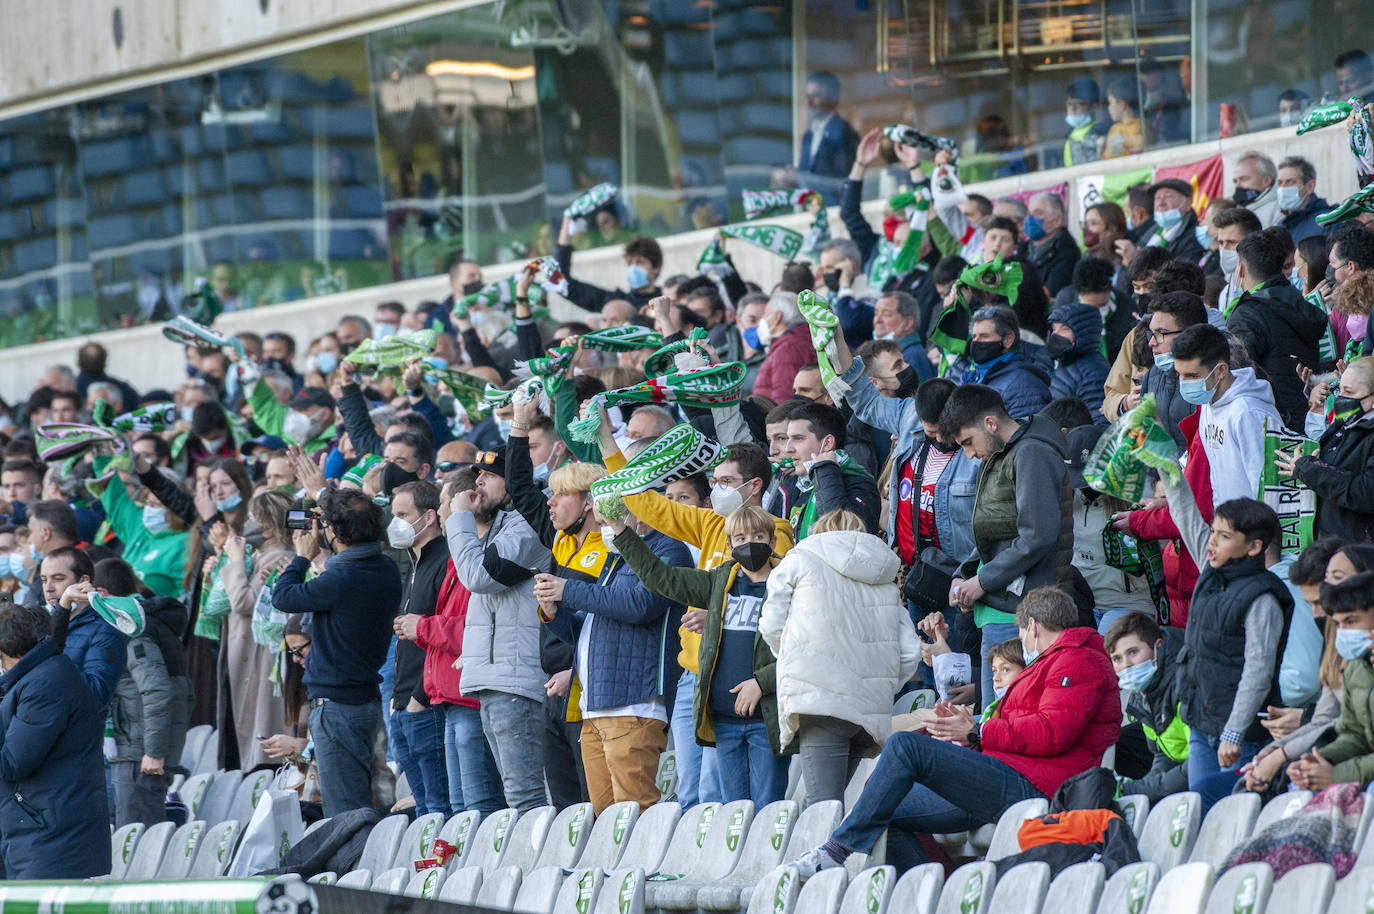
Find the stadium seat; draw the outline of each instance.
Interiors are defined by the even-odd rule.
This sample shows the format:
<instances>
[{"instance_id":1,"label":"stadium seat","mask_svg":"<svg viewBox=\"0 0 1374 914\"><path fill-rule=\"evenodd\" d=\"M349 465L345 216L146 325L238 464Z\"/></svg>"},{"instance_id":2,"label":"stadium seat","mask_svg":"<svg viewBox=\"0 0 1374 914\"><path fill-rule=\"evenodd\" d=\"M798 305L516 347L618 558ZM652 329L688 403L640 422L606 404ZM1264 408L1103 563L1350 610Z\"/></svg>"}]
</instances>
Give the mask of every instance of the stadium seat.
<instances>
[{"instance_id":1,"label":"stadium seat","mask_svg":"<svg viewBox=\"0 0 1374 914\"><path fill-rule=\"evenodd\" d=\"M204 804L205 797L214 777L211 773L193 774L183 784L180 792L182 800L187 808L189 816L204 818L199 815Z\"/></svg>"},{"instance_id":2,"label":"stadium seat","mask_svg":"<svg viewBox=\"0 0 1374 914\"><path fill-rule=\"evenodd\" d=\"M645 875L642 870L635 868L621 870L607 877L598 895L594 914L645 914Z\"/></svg>"},{"instance_id":3,"label":"stadium seat","mask_svg":"<svg viewBox=\"0 0 1374 914\"><path fill-rule=\"evenodd\" d=\"M1272 824L1292 816L1313 797L1313 793L1309 790L1295 790L1280 794L1266 803L1256 819L1252 831L1252 835L1257 835Z\"/></svg>"},{"instance_id":4,"label":"stadium seat","mask_svg":"<svg viewBox=\"0 0 1374 914\"><path fill-rule=\"evenodd\" d=\"M673 881L649 882L645 889L645 905L652 909L695 910L696 894L702 885L716 882L726 876L738 862L755 810L752 800L740 800L724 804L712 819L703 837L699 829L688 845L697 845L694 859L680 861L671 849L663 864L671 868L667 874L676 873L682 877ZM675 834L674 847L678 843Z\"/></svg>"},{"instance_id":5,"label":"stadium seat","mask_svg":"<svg viewBox=\"0 0 1374 914\"><path fill-rule=\"evenodd\" d=\"M719 811L721 803L701 804L682 814L677 803L653 805L641 814L616 869L640 868L647 873L657 873L661 864L675 868L689 865L696 858L714 815Z\"/></svg>"},{"instance_id":6,"label":"stadium seat","mask_svg":"<svg viewBox=\"0 0 1374 914\"><path fill-rule=\"evenodd\" d=\"M340 879L334 871L327 871L318 874L306 880L310 884L320 884L337 885Z\"/></svg>"},{"instance_id":7,"label":"stadium seat","mask_svg":"<svg viewBox=\"0 0 1374 914\"><path fill-rule=\"evenodd\" d=\"M131 823L114 831L111 837L111 849L112 869L109 875L111 879L122 880L133 858L138 843L144 832L144 825L140 823Z\"/></svg>"},{"instance_id":8,"label":"stadium seat","mask_svg":"<svg viewBox=\"0 0 1374 914\"><path fill-rule=\"evenodd\" d=\"M233 797L227 811L225 818L231 818L246 823L250 821L260 798L271 785L275 772L271 770L259 770L251 773L244 777Z\"/></svg>"},{"instance_id":9,"label":"stadium seat","mask_svg":"<svg viewBox=\"0 0 1374 914\"><path fill-rule=\"evenodd\" d=\"M534 865L550 831L550 825L557 813L553 806L545 806L523 813L508 834L505 853L500 862L504 866L514 866L522 872L534 869Z\"/></svg>"},{"instance_id":10,"label":"stadium seat","mask_svg":"<svg viewBox=\"0 0 1374 914\"><path fill-rule=\"evenodd\" d=\"M802 884L794 866L780 866L774 868L746 890L748 899L747 906L742 909L747 914L794 914Z\"/></svg>"},{"instance_id":11,"label":"stadium seat","mask_svg":"<svg viewBox=\"0 0 1374 914\"><path fill-rule=\"evenodd\" d=\"M1105 883L1105 867L1099 862L1086 862L1065 868L1051 881L1042 905L1042 910L1048 914L1065 914L1069 912L1082 912L1092 914L1096 909Z\"/></svg>"},{"instance_id":12,"label":"stadium seat","mask_svg":"<svg viewBox=\"0 0 1374 914\"><path fill-rule=\"evenodd\" d=\"M371 882L371 871L363 869L356 869L339 878L337 885L344 888L369 889Z\"/></svg>"},{"instance_id":13,"label":"stadium seat","mask_svg":"<svg viewBox=\"0 0 1374 914\"><path fill-rule=\"evenodd\" d=\"M1328 914L1349 914L1349 912L1368 912L1374 909L1374 867L1357 867L1335 883L1333 896L1327 910ZM1276 914L1289 914L1282 912L1275 908Z\"/></svg>"},{"instance_id":14,"label":"stadium seat","mask_svg":"<svg viewBox=\"0 0 1374 914\"><path fill-rule=\"evenodd\" d=\"M196 811L196 816L212 824L228 820L234 799L244 778L240 769L221 771L212 781L199 810Z\"/></svg>"},{"instance_id":15,"label":"stadium seat","mask_svg":"<svg viewBox=\"0 0 1374 914\"><path fill-rule=\"evenodd\" d=\"M888 909L896 914L934 914L945 882L944 866L935 862L914 867L902 875L893 889Z\"/></svg>"},{"instance_id":16,"label":"stadium seat","mask_svg":"<svg viewBox=\"0 0 1374 914\"><path fill-rule=\"evenodd\" d=\"M208 827L206 822L199 820L193 820L178 828L172 835L157 874L158 879L184 879L190 871L202 839Z\"/></svg>"},{"instance_id":17,"label":"stadium seat","mask_svg":"<svg viewBox=\"0 0 1374 914\"><path fill-rule=\"evenodd\" d=\"M866 758L860 761L846 787L844 795L844 813L848 813L852 810L877 763L877 758Z\"/></svg>"},{"instance_id":18,"label":"stadium seat","mask_svg":"<svg viewBox=\"0 0 1374 914\"><path fill-rule=\"evenodd\" d=\"M575 912L592 911L606 876L605 871L597 868L579 868L574 870L564 878L552 910L556 912L570 911Z\"/></svg>"},{"instance_id":19,"label":"stadium seat","mask_svg":"<svg viewBox=\"0 0 1374 914\"><path fill-rule=\"evenodd\" d=\"M935 914L988 914L989 905L995 890L997 881L997 869L992 863L984 861L962 865L946 880Z\"/></svg>"},{"instance_id":20,"label":"stadium seat","mask_svg":"<svg viewBox=\"0 0 1374 914\"><path fill-rule=\"evenodd\" d=\"M640 809L637 802L626 801L609 806L593 823L577 863L580 868L615 869L640 816ZM671 804L657 804L663 806Z\"/></svg>"},{"instance_id":21,"label":"stadium seat","mask_svg":"<svg viewBox=\"0 0 1374 914\"><path fill-rule=\"evenodd\" d=\"M473 839L473 846L464 863L465 867L477 866L483 870L484 874L490 875L501 863L509 844L508 838L520 815L517 810L508 808L488 815L481 823Z\"/></svg>"},{"instance_id":22,"label":"stadium seat","mask_svg":"<svg viewBox=\"0 0 1374 914\"><path fill-rule=\"evenodd\" d=\"M594 813L590 803L581 803L572 805L558 813L547 830L547 836L532 865L524 868L528 872L548 867L570 869L576 865L588 841L594 826Z\"/></svg>"},{"instance_id":23,"label":"stadium seat","mask_svg":"<svg viewBox=\"0 0 1374 914\"><path fill-rule=\"evenodd\" d=\"M162 822L146 828L138 842L133 855L122 878L123 881L141 881L155 878L172 836L177 827L173 822Z\"/></svg>"},{"instance_id":24,"label":"stadium seat","mask_svg":"<svg viewBox=\"0 0 1374 914\"><path fill-rule=\"evenodd\" d=\"M481 819L481 814L475 810L468 810L456 814L446 822L439 832L438 838L446 841L455 847L455 856L449 861L448 866L454 869L460 868L466 865L466 860L472 849L472 841Z\"/></svg>"},{"instance_id":25,"label":"stadium seat","mask_svg":"<svg viewBox=\"0 0 1374 914\"><path fill-rule=\"evenodd\" d=\"M849 880L847 871L842 868L833 868L816 874L802 886L795 910L796 914L836 914L846 891Z\"/></svg>"},{"instance_id":26,"label":"stadium seat","mask_svg":"<svg viewBox=\"0 0 1374 914\"><path fill-rule=\"evenodd\" d=\"M370 888L375 892L399 895L403 892L411 878L412 870L408 867L393 867L386 870L377 876Z\"/></svg>"},{"instance_id":27,"label":"stadium seat","mask_svg":"<svg viewBox=\"0 0 1374 914\"><path fill-rule=\"evenodd\" d=\"M1336 883L1334 867L1326 863L1313 863L1291 869L1275 882L1269 900L1269 910L1278 914L1293 914L1300 911L1320 912L1326 909L1332 899ZM1371 896L1366 894L1365 907L1350 908L1346 910L1368 912L1372 909L1368 905ZM1256 914L1260 914L1260 909L1256 907Z\"/></svg>"},{"instance_id":28,"label":"stadium seat","mask_svg":"<svg viewBox=\"0 0 1374 914\"><path fill-rule=\"evenodd\" d=\"M240 824L234 819L211 825L203 837L188 878L215 878L223 876L232 859L240 832Z\"/></svg>"},{"instance_id":29,"label":"stadium seat","mask_svg":"<svg viewBox=\"0 0 1374 914\"><path fill-rule=\"evenodd\" d=\"M1041 798L1033 798L1016 803L1006 809L999 818L986 854L988 860L995 861L1019 853L1021 849L1018 838L1018 831L1024 821L1045 815L1048 810L1048 801Z\"/></svg>"},{"instance_id":30,"label":"stadium seat","mask_svg":"<svg viewBox=\"0 0 1374 914\"><path fill-rule=\"evenodd\" d=\"M1273 870L1267 863L1250 863L1231 868L1220 876L1208 897L1205 914L1233 914L1237 912L1251 912L1261 914L1265 909L1274 885Z\"/></svg>"},{"instance_id":31,"label":"stadium seat","mask_svg":"<svg viewBox=\"0 0 1374 914\"><path fill-rule=\"evenodd\" d=\"M407 817L401 813L386 817L374 825L367 838L356 869L364 869L379 874L390 868L396 857L400 843L408 826Z\"/></svg>"},{"instance_id":32,"label":"stadium seat","mask_svg":"<svg viewBox=\"0 0 1374 914\"><path fill-rule=\"evenodd\" d=\"M1214 870L1210 864L1203 862L1179 864L1164 872L1150 899L1146 914L1202 914L1214 880Z\"/></svg>"},{"instance_id":33,"label":"stadium seat","mask_svg":"<svg viewBox=\"0 0 1374 914\"><path fill-rule=\"evenodd\" d=\"M188 729L179 761L181 767L191 770L199 758L200 754L207 742L214 735L214 727L207 725L199 725Z\"/></svg>"},{"instance_id":34,"label":"stadium seat","mask_svg":"<svg viewBox=\"0 0 1374 914\"><path fill-rule=\"evenodd\" d=\"M1249 837L1260 810L1261 802L1258 794L1249 791L1224 797L1211 808L1200 826L1192 851L1188 858L1190 862L1208 862L1218 871L1231 850Z\"/></svg>"},{"instance_id":35,"label":"stadium seat","mask_svg":"<svg viewBox=\"0 0 1374 914\"><path fill-rule=\"evenodd\" d=\"M1143 862L1122 867L1106 881L1097 905L1095 914L1139 914L1152 895L1160 875L1159 867L1155 863Z\"/></svg>"},{"instance_id":36,"label":"stadium seat","mask_svg":"<svg viewBox=\"0 0 1374 914\"><path fill-rule=\"evenodd\" d=\"M1192 850L1199 828L1201 797L1195 791L1171 795L1154 806L1150 813L1139 841L1139 849L1142 860L1157 864L1163 874L1187 859Z\"/></svg>"},{"instance_id":37,"label":"stadium seat","mask_svg":"<svg viewBox=\"0 0 1374 914\"><path fill-rule=\"evenodd\" d=\"M1004 872L999 878L989 908L990 914L1040 914L1043 901L1050 883L1050 869L1047 863L1037 861L1019 864Z\"/></svg>"},{"instance_id":38,"label":"stadium seat","mask_svg":"<svg viewBox=\"0 0 1374 914\"><path fill-rule=\"evenodd\" d=\"M897 698L892 709L893 716L907 714L919 709L933 709L938 699L937 693L930 689L919 689L903 694Z\"/></svg>"},{"instance_id":39,"label":"stadium seat","mask_svg":"<svg viewBox=\"0 0 1374 914\"><path fill-rule=\"evenodd\" d=\"M408 897L431 899L436 899L448 872L441 867L434 866L415 873L408 881L403 894Z\"/></svg>"},{"instance_id":40,"label":"stadium seat","mask_svg":"<svg viewBox=\"0 0 1374 914\"><path fill-rule=\"evenodd\" d=\"M439 812L419 816L408 825L398 846L397 852L391 862L392 866L411 867L418 860L429 858L434 844L444 823L444 816Z\"/></svg>"},{"instance_id":41,"label":"stadium seat","mask_svg":"<svg viewBox=\"0 0 1374 914\"><path fill-rule=\"evenodd\" d=\"M550 914L555 910L554 906L564 881L564 869L557 866L546 866L526 873L522 879L518 893L514 901L513 910L522 914Z\"/></svg>"},{"instance_id":42,"label":"stadium seat","mask_svg":"<svg viewBox=\"0 0 1374 914\"><path fill-rule=\"evenodd\" d=\"M862 871L855 877L851 879L838 909L838 914L884 914L888 909L888 904L897 879L895 869L890 866L875 866Z\"/></svg>"},{"instance_id":43,"label":"stadium seat","mask_svg":"<svg viewBox=\"0 0 1374 914\"><path fill-rule=\"evenodd\" d=\"M784 862L784 854L789 845L789 839L798 818L797 803L788 799L769 804L757 813L743 841L743 847L735 864L728 873L701 887L696 894L695 907L705 910L736 911L748 902L751 889L767 874Z\"/></svg>"},{"instance_id":44,"label":"stadium seat","mask_svg":"<svg viewBox=\"0 0 1374 914\"><path fill-rule=\"evenodd\" d=\"M475 902L476 906L506 911L510 911L518 894L522 878L522 871L516 866L502 866L485 876Z\"/></svg>"},{"instance_id":45,"label":"stadium seat","mask_svg":"<svg viewBox=\"0 0 1374 914\"><path fill-rule=\"evenodd\" d=\"M1117 798L1116 804L1123 818L1132 829L1137 839L1141 836L1152 804L1145 794L1132 794Z\"/></svg>"},{"instance_id":46,"label":"stadium seat","mask_svg":"<svg viewBox=\"0 0 1374 914\"><path fill-rule=\"evenodd\" d=\"M220 735L217 730L213 730L207 737L195 762L195 766L185 765L194 774L204 773L213 774L219 770L218 765ZM177 207L178 214L181 208Z\"/></svg>"},{"instance_id":47,"label":"stadium seat","mask_svg":"<svg viewBox=\"0 0 1374 914\"><path fill-rule=\"evenodd\" d=\"M670 749L661 754L656 777L656 784L660 792L660 800L675 800L678 781L677 765L675 752Z\"/></svg>"},{"instance_id":48,"label":"stadium seat","mask_svg":"<svg viewBox=\"0 0 1374 914\"><path fill-rule=\"evenodd\" d=\"M471 905L475 903L483 881L483 870L475 867L469 867L458 870L450 870L439 893L438 900L464 905Z\"/></svg>"}]
</instances>

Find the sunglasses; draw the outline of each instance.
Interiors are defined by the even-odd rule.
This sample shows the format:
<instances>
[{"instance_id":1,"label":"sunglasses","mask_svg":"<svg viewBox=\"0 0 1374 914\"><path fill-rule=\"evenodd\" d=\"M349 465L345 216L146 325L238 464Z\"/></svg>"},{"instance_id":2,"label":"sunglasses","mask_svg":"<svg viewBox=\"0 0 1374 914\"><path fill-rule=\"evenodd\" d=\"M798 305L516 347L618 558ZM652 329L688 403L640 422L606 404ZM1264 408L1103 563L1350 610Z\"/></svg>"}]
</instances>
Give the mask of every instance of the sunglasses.
<instances>
[{"instance_id":1,"label":"sunglasses","mask_svg":"<svg viewBox=\"0 0 1374 914\"><path fill-rule=\"evenodd\" d=\"M441 473L447 473L460 468L474 465L470 462L454 461L440 461L437 465L437 470Z\"/></svg>"},{"instance_id":2,"label":"sunglasses","mask_svg":"<svg viewBox=\"0 0 1374 914\"><path fill-rule=\"evenodd\" d=\"M491 465L497 462L500 458L500 453L493 451L479 451L476 455L472 463L475 465Z\"/></svg>"}]
</instances>

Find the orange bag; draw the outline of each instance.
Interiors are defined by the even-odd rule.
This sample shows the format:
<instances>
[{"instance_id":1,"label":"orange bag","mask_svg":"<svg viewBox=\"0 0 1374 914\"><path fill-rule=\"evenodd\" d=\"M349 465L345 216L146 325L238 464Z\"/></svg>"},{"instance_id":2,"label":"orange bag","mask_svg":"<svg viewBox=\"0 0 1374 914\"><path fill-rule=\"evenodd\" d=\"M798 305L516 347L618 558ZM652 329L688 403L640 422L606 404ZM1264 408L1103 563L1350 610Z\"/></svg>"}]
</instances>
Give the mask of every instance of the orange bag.
<instances>
[{"instance_id":1,"label":"orange bag","mask_svg":"<svg viewBox=\"0 0 1374 914\"><path fill-rule=\"evenodd\" d=\"M1105 842L1107 829L1111 821L1122 819L1118 812L1102 809L1085 809L1053 813L1023 822L1017 833L1020 848L1024 850L1050 843L1101 844Z\"/></svg>"}]
</instances>

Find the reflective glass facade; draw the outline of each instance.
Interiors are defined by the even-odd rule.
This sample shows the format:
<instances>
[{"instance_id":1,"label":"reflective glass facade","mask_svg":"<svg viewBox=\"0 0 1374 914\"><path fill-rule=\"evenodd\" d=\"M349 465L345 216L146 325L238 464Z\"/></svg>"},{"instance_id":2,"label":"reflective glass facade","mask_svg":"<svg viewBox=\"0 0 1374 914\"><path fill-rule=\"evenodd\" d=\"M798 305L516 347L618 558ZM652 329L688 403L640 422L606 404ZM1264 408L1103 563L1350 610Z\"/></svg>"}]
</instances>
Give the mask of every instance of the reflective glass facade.
<instances>
[{"instance_id":1,"label":"reflective glass facade","mask_svg":"<svg viewBox=\"0 0 1374 914\"><path fill-rule=\"evenodd\" d=\"M487 263L550 253L563 206L597 181L614 181L622 192L575 246L620 245L631 233L666 234L740 219L739 190L791 182L835 193L843 176L845 136L899 120L959 142L965 180L974 181L1065 164L1069 86L1088 78L1099 99L1089 110L1093 142L1075 145L1076 161L1278 126L1280 93L1292 89L1314 102L1339 92L1334 59L1363 6L1358 0L586 0L574 3L531 2L482 5L288 55L0 122L0 345L13 345L165 319L199 280L211 283L232 310L437 273L459 254ZM839 97L835 112L807 107L815 70L833 75ZM1136 99L1136 128L1118 96Z\"/></svg>"}]
</instances>

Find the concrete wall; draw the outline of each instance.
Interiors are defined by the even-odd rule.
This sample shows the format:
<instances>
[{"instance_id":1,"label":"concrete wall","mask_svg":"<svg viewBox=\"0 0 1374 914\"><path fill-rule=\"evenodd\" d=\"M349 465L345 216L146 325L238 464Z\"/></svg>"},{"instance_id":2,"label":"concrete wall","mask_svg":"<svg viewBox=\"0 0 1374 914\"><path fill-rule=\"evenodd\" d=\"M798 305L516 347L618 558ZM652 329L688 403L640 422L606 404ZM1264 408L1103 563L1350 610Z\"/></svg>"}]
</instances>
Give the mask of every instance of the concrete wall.
<instances>
[{"instance_id":1,"label":"concrete wall","mask_svg":"<svg viewBox=\"0 0 1374 914\"><path fill-rule=\"evenodd\" d=\"M1342 129L1326 129L1297 138L1289 128L1167 150L1145 156L1117 160L1117 170L1130 170L1146 164L1162 166L1192 162L1221 152L1229 166L1224 184L1228 192L1232 186L1229 167L1243 150L1259 149L1277 161L1287 155L1303 155L1314 163L1318 171L1318 194L1337 202L1357 189ZM335 325L340 316L354 311L370 317L374 304L384 300L400 300L410 306L427 299L439 300L448 294L447 276L437 276L222 316L215 326L227 332L281 330L294 334L301 346ZM156 325L95 335L110 351L110 372L142 388L171 385L180 379L181 352L163 337ZM10 401L26 396L43 369L54 363L74 364L75 352L85 337L7 349L0 359L0 394ZM1071 201L1076 199L1073 186L1080 179L1113 171L1110 163L1095 163L972 185L969 189L993 197L1069 183ZM608 248L576 255L573 269L578 278L610 287L623 286L624 265L617 249ZM698 231L660 239L665 255L664 275L694 271L697 259L713 232ZM730 242L730 251L742 275L765 286L776 280L781 265L778 258L741 242ZM488 267L487 280L503 278L522 266L519 262ZM553 306L554 315L567 320L583 313L560 299ZM866 205L867 215L876 223L885 205L875 200ZM780 221L803 229L808 218L797 216ZM837 213L830 220L833 233L845 234ZM1071 205L1071 219L1076 230L1078 214Z\"/></svg>"}]
</instances>

